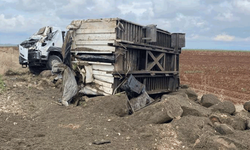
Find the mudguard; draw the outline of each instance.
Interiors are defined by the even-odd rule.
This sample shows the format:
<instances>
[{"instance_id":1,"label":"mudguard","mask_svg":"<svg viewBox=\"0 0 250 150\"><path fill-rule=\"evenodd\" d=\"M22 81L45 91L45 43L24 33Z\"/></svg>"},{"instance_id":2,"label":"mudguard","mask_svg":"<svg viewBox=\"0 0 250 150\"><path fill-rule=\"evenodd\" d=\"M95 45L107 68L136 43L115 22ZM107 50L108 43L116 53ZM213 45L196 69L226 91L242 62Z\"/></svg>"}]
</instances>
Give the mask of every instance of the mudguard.
<instances>
[{"instance_id":1,"label":"mudguard","mask_svg":"<svg viewBox=\"0 0 250 150\"><path fill-rule=\"evenodd\" d=\"M58 47L50 46L52 47L48 47L50 48L46 51L48 52L52 52L52 51L56 52L60 52L61 53L62 52L62 48Z\"/></svg>"}]
</instances>

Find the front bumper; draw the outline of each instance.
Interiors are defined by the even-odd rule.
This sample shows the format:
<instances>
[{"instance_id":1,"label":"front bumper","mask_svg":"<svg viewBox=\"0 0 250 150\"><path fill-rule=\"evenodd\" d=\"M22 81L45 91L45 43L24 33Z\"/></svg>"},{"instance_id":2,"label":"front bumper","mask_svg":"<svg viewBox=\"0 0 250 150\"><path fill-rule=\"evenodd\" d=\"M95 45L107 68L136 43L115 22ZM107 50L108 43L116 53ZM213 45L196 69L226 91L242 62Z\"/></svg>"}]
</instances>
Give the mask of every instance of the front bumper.
<instances>
[{"instance_id":1,"label":"front bumper","mask_svg":"<svg viewBox=\"0 0 250 150\"><path fill-rule=\"evenodd\" d=\"M41 55L39 51L29 51L28 54L29 66L41 66L42 64Z\"/></svg>"},{"instance_id":2,"label":"front bumper","mask_svg":"<svg viewBox=\"0 0 250 150\"><path fill-rule=\"evenodd\" d=\"M19 64L21 64L23 68L26 68L28 64L26 59L22 58L24 57L19 56Z\"/></svg>"}]
</instances>

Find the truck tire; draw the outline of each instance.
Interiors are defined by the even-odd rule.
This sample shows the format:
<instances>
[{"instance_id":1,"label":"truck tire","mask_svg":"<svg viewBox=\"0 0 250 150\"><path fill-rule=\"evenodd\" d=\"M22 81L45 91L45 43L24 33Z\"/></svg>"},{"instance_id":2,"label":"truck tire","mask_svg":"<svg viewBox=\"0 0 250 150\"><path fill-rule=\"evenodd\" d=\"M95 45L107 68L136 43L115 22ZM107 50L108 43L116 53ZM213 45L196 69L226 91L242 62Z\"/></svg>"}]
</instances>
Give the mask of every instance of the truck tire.
<instances>
[{"instance_id":1,"label":"truck tire","mask_svg":"<svg viewBox=\"0 0 250 150\"><path fill-rule=\"evenodd\" d=\"M41 67L37 66L29 66L29 70L32 74L39 75L43 70Z\"/></svg>"},{"instance_id":2,"label":"truck tire","mask_svg":"<svg viewBox=\"0 0 250 150\"><path fill-rule=\"evenodd\" d=\"M50 55L47 63L47 69L51 70L54 63L58 63L63 61L62 60L59 56L55 55L51 55L51 57Z\"/></svg>"}]
</instances>

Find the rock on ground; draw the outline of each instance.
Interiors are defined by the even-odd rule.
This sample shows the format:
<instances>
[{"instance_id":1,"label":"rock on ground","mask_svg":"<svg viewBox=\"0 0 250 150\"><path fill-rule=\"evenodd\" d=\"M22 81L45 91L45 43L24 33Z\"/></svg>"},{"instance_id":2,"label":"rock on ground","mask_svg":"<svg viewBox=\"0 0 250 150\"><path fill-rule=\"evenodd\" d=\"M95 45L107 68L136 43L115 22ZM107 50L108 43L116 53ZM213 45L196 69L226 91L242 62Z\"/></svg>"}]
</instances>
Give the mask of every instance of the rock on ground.
<instances>
[{"instance_id":1,"label":"rock on ground","mask_svg":"<svg viewBox=\"0 0 250 150\"><path fill-rule=\"evenodd\" d=\"M165 95L178 95L184 97L188 99L188 97L186 93L186 89L179 89L178 91L172 92Z\"/></svg>"},{"instance_id":2,"label":"rock on ground","mask_svg":"<svg viewBox=\"0 0 250 150\"><path fill-rule=\"evenodd\" d=\"M198 138L193 147L195 150L199 150L199 149L203 150L203 149L220 150L237 150L237 148L235 144L233 142L225 140L224 138L217 135L211 135L208 133L204 133L206 134L201 135L199 139Z\"/></svg>"},{"instance_id":3,"label":"rock on ground","mask_svg":"<svg viewBox=\"0 0 250 150\"><path fill-rule=\"evenodd\" d=\"M218 96L216 96L212 94L206 94L204 95L203 95L201 99L200 104L205 107L209 107L213 105L217 104L221 102L217 97Z\"/></svg>"},{"instance_id":4,"label":"rock on ground","mask_svg":"<svg viewBox=\"0 0 250 150\"><path fill-rule=\"evenodd\" d=\"M237 116L246 120L250 119L250 113L246 112L248 111L242 110L241 111L236 113L235 116Z\"/></svg>"},{"instance_id":5,"label":"rock on ground","mask_svg":"<svg viewBox=\"0 0 250 150\"><path fill-rule=\"evenodd\" d=\"M246 111L250 112L250 101L246 102L245 102L243 106Z\"/></svg>"},{"instance_id":6,"label":"rock on ground","mask_svg":"<svg viewBox=\"0 0 250 150\"><path fill-rule=\"evenodd\" d=\"M198 95L192 90L188 88L187 89L183 88L185 89L179 89L178 91L174 92L172 92L166 95L183 95L181 96L186 97L191 100L197 102L198 100Z\"/></svg>"},{"instance_id":7,"label":"rock on ground","mask_svg":"<svg viewBox=\"0 0 250 150\"><path fill-rule=\"evenodd\" d=\"M216 122L226 124L231 126L236 130L245 130L246 128L246 120L238 116L233 116L226 114L218 113L214 113L212 114L211 114L209 118L210 118L211 121L215 123Z\"/></svg>"},{"instance_id":8,"label":"rock on ground","mask_svg":"<svg viewBox=\"0 0 250 150\"><path fill-rule=\"evenodd\" d=\"M190 100L197 101L198 100L198 96L194 91L190 89L186 89L186 91L185 92Z\"/></svg>"},{"instance_id":9,"label":"rock on ground","mask_svg":"<svg viewBox=\"0 0 250 150\"><path fill-rule=\"evenodd\" d=\"M181 86L180 84L181 89L188 89L189 87L189 85L182 84Z\"/></svg>"},{"instance_id":10,"label":"rock on ground","mask_svg":"<svg viewBox=\"0 0 250 150\"><path fill-rule=\"evenodd\" d=\"M189 116L185 116L177 120L173 120L171 123L174 128L178 134L178 138L179 140L187 142L187 144L194 144L197 139L204 133L207 132L211 132L214 136L215 131L212 126L212 124L210 120L206 117Z\"/></svg>"},{"instance_id":11,"label":"rock on ground","mask_svg":"<svg viewBox=\"0 0 250 150\"><path fill-rule=\"evenodd\" d=\"M229 120L231 120L231 126L236 130L245 130L247 127L247 121L239 117L233 117Z\"/></svg>"},{"instance_id":12,"label":"rock on ground","mask_svg":"<svg viewBox=\"0 0 250 150\"><path fill-rule=\"evenodd\" d=\"M213 112L216 112L227 113L231 115L235 113L236 109L234 105L231 101L224 101L222 102L217 104L210 107Z\"/></svg>"},{"instance_id":13,"label":"rock on ground","mask_svg":"<svg viewBox=\"0 0 250 150\"><path fill-rule=\"evenodd\" d=\"M210 132L204 132L196 141L194 145L193 144L193 149L198 150L208 149L219 150L241 150L245 149L244 150L250 149L250 144L249 139L250 135L250 131L246 130L247 131L240 131L234 130L233 134L221 135L214 134Z\"/></svg>"},{"instance_id":14,"label":"rock on ground","mask_svg":"<svg viewBox=\"0 0 250 150\"><path fill-rule=\"evenodd\" d=\"M248 130L249 128L250 130L250 119L248 120L247 121L246 125Z\"/></svg>"},{"instance_id":15,"label":"rock on ground","mask_svg":"<svg viewBox=\"0 0 250 150\"><path fill-rule=\"evenodd\" d=\"M150 105L145 108L144 108L130 116L129 119L133 120L137 120L138 125L139 124L158 124L167 123L171 121L176 118L180 118L181 114L182 116L183 111L178 103L174 101L162 101L155 104ZM137 122L136 121L132 121L135 122Z\"/></svg>"},{"instance_id":16,"label":"rock on ground","mask_svg":"<svg viewBox=\"0 0 250 150\"><path fill-rule=\"evenodd\" d=\"M215 130L219 133L223 135L232 134L233 134L234 130L233 127L230 126L226 124L221 124L217 122L215 122L214 125Z\"/></svg>"},{"instance_id":17,"label":"rock on ground","mask_svg":"<svg viewBox=\"0 0 250 150\"><path fill-rule=\"evenodd\" d=\"M183 113L182 116L192 115L193 116L209 116L211 114L211 110L209 110L209 109L202 106L182 95L172 95L166 94L162 96L161 100L164 101L174 101L178 103L181 107L183 109Z\"/></svg>"}]
</instances>

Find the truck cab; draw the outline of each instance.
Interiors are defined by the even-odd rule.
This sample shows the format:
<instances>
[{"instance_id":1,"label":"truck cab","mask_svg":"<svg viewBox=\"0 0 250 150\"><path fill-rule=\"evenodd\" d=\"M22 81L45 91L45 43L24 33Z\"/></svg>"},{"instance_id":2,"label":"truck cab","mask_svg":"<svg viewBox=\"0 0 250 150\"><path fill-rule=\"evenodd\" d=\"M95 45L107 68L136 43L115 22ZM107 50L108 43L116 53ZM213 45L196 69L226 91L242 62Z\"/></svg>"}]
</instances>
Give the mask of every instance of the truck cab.
<instances>
[{"instance_id":1,"label":"truck cab","mask_svg":"<svg viewBox=\"0 0 250 150\"><path fill-rule=\"evenodd\" d=\"M47 27L40 28L38 32L34 34L29 38L21 43L19 46L19 62L24 68L28 66L29 68L32 73L38 73L42 71L43 70L47 69L51 70L53 63L58 62L62 62L62 58L61 49L63 44L64 38L64 33L66 33L59 28L50 26L45 26Z\"/></svg>"}]
</instances>

